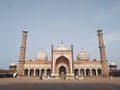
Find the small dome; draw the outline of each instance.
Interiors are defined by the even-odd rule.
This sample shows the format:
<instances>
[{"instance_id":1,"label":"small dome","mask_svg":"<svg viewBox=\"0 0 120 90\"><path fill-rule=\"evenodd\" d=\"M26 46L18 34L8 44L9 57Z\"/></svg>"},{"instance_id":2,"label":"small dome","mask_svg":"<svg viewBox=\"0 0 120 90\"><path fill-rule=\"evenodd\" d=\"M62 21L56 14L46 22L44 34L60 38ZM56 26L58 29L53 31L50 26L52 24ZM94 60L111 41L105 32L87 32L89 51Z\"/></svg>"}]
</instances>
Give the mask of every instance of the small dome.
<instances>
[{"instance_id":1,"label":"small dome","mask_svg":"<svg viewBox=\"0 0 120 90\"><path fill-rule=\"evenodd\" d=\"M86 51L83 50L81 51L80 52L77 56L77 60L89 60L89 56L86 52Z\"/></svg>"},{"instance_id":2,"label":"small dome","mask_svg":"<svg viewBox=\"0 0 120 90\"><path fill-rule=\"evenodd\" d=\"M36 59L37 60L47 60L48 58L47 54L43 51L41 51L41 52L37 54Z\"/></svg>"},{"instance_id":3,"label":"small dome","mask_svg":"<svg viewBox=\"0 0 120 90\"><path fill-rule=\"evenodd\" d=\"M16 66L16 64L15 63L11 63L10 66Z\"/></svg>"},{"instance_id":4,"label":"small dome","mask_svg":"<svg viewBox=\"0 0 120 90\"><path fill-rule=\"evenodd\" d=\"M58 49L57 47L57 50L68 50L63 43L62 41L60 45Z\"/></svg>"},{"instance_id":5,"label":"small dome","mask_svg":"<svg viewBox=\"0 0 120 90\"><path fill-rule=\"evenodd\" d=\"M117 66L116 63L112 62L109 64L112 66Z\"/></svg>"}]
</instances>

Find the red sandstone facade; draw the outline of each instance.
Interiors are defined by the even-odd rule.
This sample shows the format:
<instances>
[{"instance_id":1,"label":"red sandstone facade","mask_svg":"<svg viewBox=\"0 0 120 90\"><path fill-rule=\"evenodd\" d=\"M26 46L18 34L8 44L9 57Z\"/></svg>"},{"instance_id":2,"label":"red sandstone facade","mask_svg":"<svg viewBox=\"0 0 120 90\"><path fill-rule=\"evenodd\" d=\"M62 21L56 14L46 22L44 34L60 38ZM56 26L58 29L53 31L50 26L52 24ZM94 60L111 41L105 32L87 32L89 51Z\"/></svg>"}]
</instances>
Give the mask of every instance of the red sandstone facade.
<instances>
[{"instance_id":1,"label":"red sandstone facade","mask_svg":"<svg viewBox=\"0 0 120 90\"><path fill-rule=\"evenodd\" d=\"M89 56L84 50L80 51L80 52L77 57L77 60L73 60L73 45L70 46L70 49L66 48L62 41L59 47L60 48L54 49L54 45L51 45L51 59L53 60L48 60L47 54L43 51L37 54L37 56L35 60L25 60L26 43L27 35L27 31L23 31L22 42L20 54L20 56L18 68L18 75L21 76L37 76L53 78L66 78L66 79L71 77L80 76L109 76L107 62L106 56L104 43L102 34L102 30L100 29L97 31L98 33L99 46L101 59L99 60L89 60Z\"/></svg>"}]
</instances>

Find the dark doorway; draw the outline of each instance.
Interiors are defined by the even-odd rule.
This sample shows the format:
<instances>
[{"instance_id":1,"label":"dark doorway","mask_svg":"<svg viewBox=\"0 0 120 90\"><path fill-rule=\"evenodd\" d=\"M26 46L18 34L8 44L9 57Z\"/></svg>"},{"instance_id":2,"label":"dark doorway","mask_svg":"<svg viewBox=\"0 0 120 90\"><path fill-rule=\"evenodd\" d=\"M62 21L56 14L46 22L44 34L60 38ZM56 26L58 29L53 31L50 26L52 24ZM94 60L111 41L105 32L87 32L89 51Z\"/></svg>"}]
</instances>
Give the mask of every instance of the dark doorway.
<instances>
[{"instance_id":1,"label":"dark doorway","mask_svg":"<svg viewBox=\"0 0 120 90\"><path fill-rule=\"evenodd\" d=\"M59 69L59 74L61 78L61 79L65 79L66 75L66 68L63 66L62 65Z\"/></svg>"}]
</instances>

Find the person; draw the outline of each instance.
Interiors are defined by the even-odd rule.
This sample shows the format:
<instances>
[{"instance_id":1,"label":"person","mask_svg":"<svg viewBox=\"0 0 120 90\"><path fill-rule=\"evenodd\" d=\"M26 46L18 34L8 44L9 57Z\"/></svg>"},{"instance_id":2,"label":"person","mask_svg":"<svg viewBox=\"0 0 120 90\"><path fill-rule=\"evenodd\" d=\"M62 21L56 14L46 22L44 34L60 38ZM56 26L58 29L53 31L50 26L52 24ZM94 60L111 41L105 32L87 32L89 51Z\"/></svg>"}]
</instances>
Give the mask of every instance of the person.
<instances>
[{"instance_id":1,"label":"person","mask_svg":"<svg viewBox=\"0 0 120 90\"><path fill-rule=\"evenodd\" d=\"M40 80L42 80L42 76L40 76Z\"/></svg>"}]
</instances>

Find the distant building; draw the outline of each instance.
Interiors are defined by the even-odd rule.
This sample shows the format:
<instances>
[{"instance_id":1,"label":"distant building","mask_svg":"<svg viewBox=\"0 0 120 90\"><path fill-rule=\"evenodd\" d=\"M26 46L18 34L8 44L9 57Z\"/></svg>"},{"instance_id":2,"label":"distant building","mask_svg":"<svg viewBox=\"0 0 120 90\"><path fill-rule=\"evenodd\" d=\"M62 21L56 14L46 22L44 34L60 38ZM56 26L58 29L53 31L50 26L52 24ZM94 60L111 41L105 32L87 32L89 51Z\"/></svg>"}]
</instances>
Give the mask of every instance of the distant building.
<instances>
[{"instance_id":1,"label":"distant building","mask_svg":"<svg viewBox=\"0 0 120 90\"><path fill-rule=\"evenodd\" d=\"M109 72L110 76L116 77L120 77L120 70L117 69L117 64L113 62L111 64L110 62L109 68L110 68Z\"/></svg>"},{"instance_id":2,"label":"distant building","mask_svg":"<svg viewBox=\"0 0 120 90\"><path fill-rule=\"evenodd\" d=\"M17 69L17 65L15 63L11 63L9 66L9 70L14 71L18 70Z\"/></svg>"},{"instance_id":3,"label":"distant building","mask_svg":"<svg viewBox=\"0 0 120 90\"><path fill-rule=\"evenodd\" d=\"M113 62L111 62L109 66L110 70L117 70L117 64Z\"/></svg>"},{"instance_id":4,"label":"distant building","mask_svg":"<svg viewBox=\"0 0 120 90\"><path fill-rule=\"evenodd\" d=\"M97 31L99 44L100 54L100 60L91 60L89 59L89 55L83 50L80 51L77 56L77 60L74 60L73 57L73 45L70 45L70 49L66 48L62 41L60 45L58 48L54 48L54 45L51 45L51 60L48 60L48 56L47 55L43 50L39 53L37 55L35 60L27 60L25 59L26 45L27 35L28 31L26 30L23 31L22 37L22 41L20 53L20 58L18 62L18 75L21 76L37 76L46 77L57 78L66 79L71 77L82 76L109 76L108 64L107 61L105 49L103 38L102 28L101 30L100 27Z\"/></svg>"},{"instance_id":5,"label":"distant building","mask_svg":"<svg viewBox=\"0 0 120 90\"><path fill-rule=\"evenodd\" d=\"M17 65L15 63L11 63L9 66L9 70L7 69L0 69L0 78L2 78L15 77L16 75L17 69Z\"/></svg>"}]
</instances>

